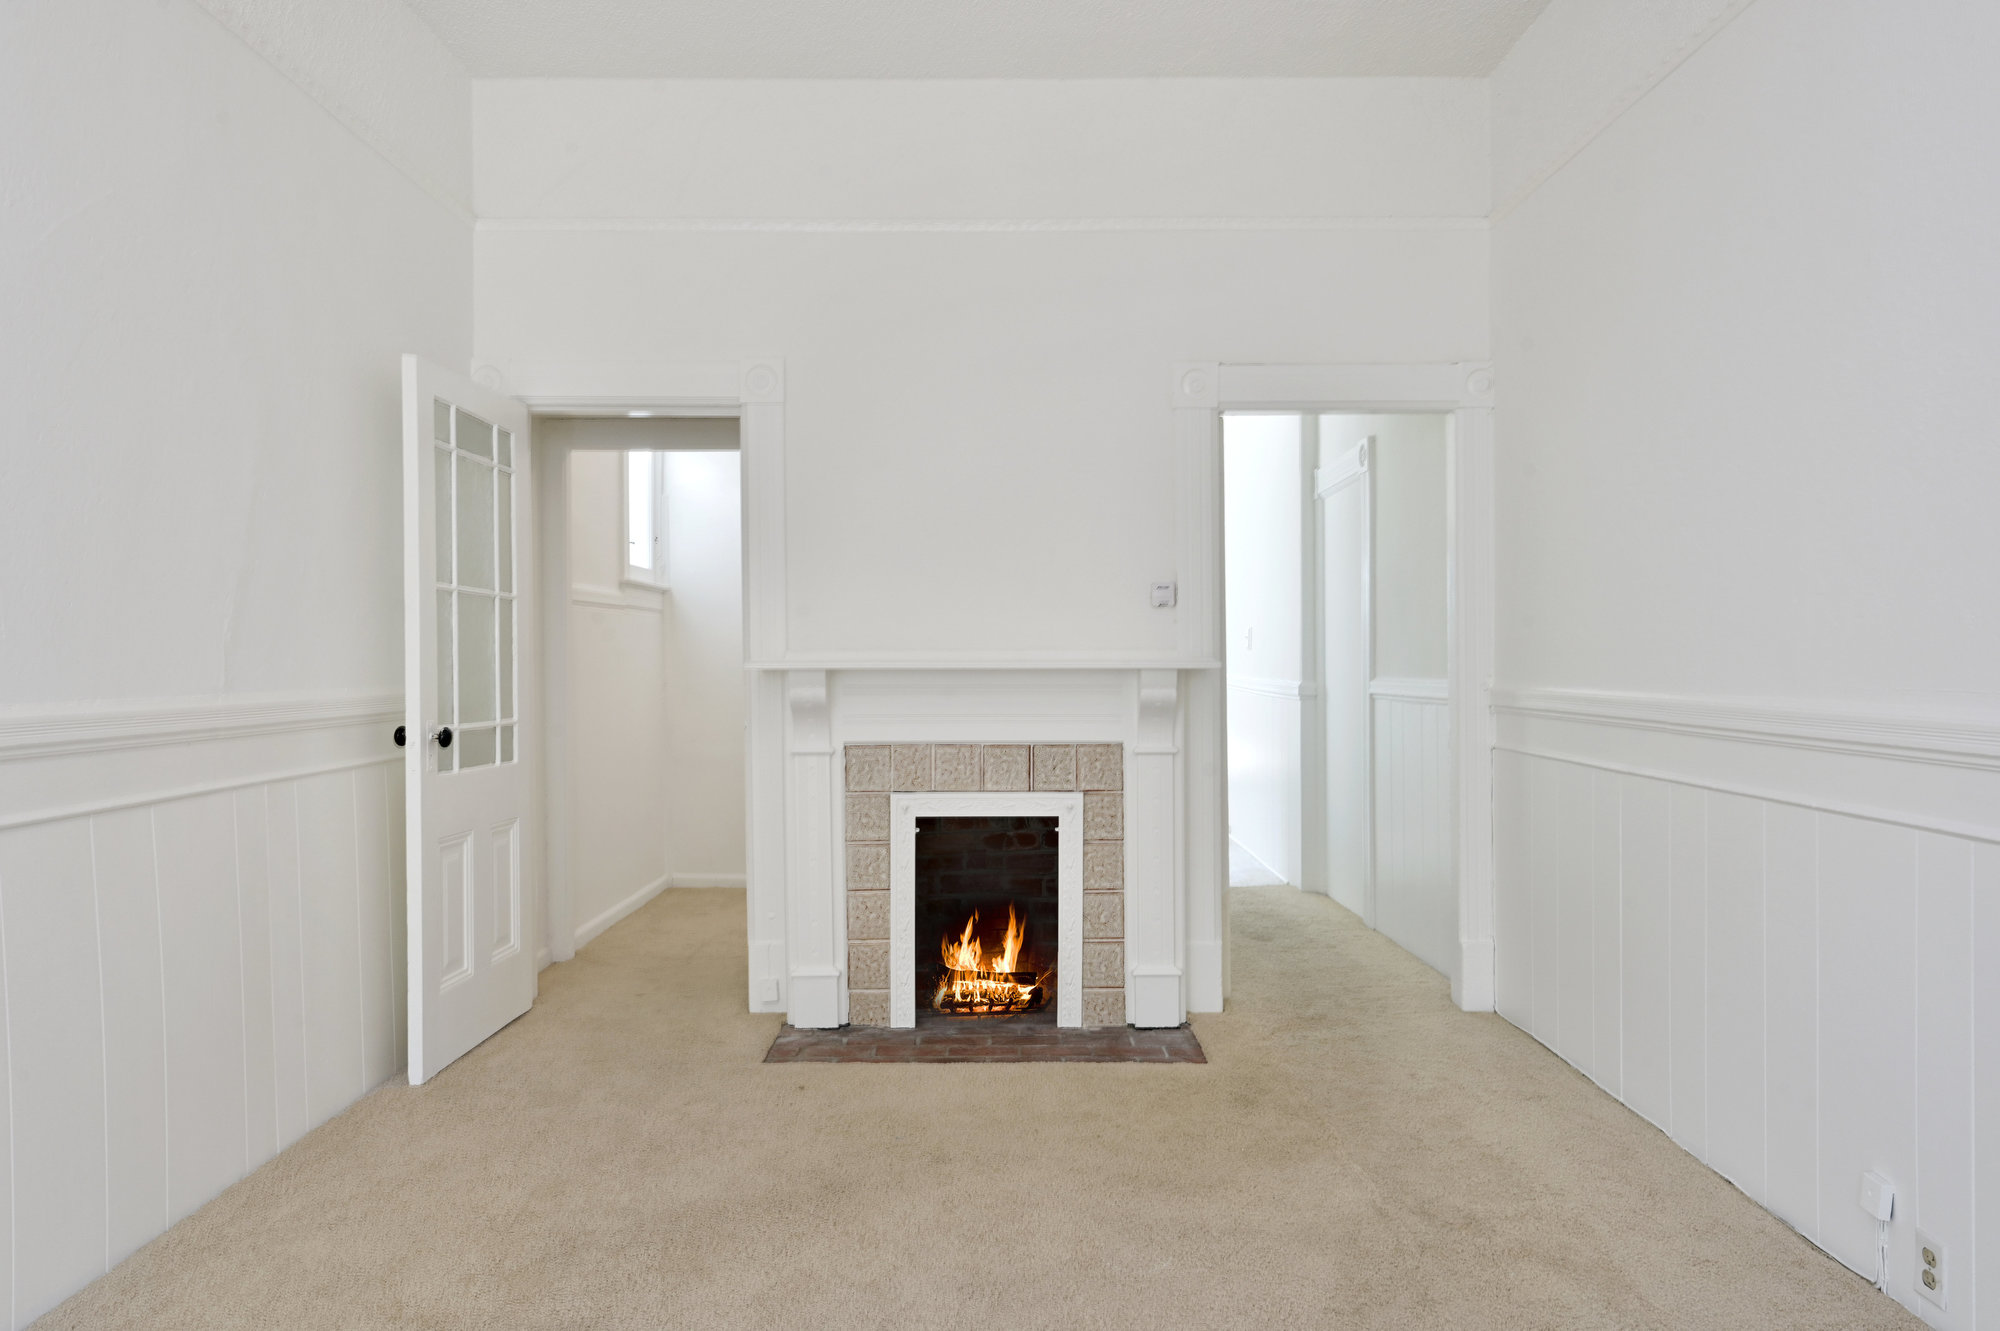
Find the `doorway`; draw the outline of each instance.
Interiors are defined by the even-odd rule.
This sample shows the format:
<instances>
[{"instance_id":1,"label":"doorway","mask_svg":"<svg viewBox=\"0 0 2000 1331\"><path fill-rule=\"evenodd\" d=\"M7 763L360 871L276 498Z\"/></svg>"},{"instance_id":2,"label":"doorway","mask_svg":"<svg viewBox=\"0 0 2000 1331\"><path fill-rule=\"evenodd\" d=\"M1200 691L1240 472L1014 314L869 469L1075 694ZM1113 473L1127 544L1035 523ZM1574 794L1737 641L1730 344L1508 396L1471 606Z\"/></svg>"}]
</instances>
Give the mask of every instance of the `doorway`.
<instances>
[{"instance_id":1,"label":"doorway","mask_svg":"<svg viewBox=\"0 0 2000 1331\"><path fill-rule=\"evenodd\" d=\"M1326 894L1441 972L1452 974L1457 943L1457 887L1453 849L1453 760L1448 688L1450 415L1436 412L1365 413L1302 411L1225 412L1222 418L1230 885L1284 884Z\"/></svg>"},{"instance_id":2,"label":"doorway","mask_svg":"<svg viewBox=\"0 0 2000 1331\"><path fill-rule=\"evenodd\" d=\"M636 411L616 417L541 416L536 434L563 493L544 505L549 547L559 546L565 568L550 589L549 654L552 741L549 798L552 858L568 887L567 948L581 948L668 887L743 887L746 857L742 482L739 421L732 416L669 416Z\"/></svg>"}]
</instances>

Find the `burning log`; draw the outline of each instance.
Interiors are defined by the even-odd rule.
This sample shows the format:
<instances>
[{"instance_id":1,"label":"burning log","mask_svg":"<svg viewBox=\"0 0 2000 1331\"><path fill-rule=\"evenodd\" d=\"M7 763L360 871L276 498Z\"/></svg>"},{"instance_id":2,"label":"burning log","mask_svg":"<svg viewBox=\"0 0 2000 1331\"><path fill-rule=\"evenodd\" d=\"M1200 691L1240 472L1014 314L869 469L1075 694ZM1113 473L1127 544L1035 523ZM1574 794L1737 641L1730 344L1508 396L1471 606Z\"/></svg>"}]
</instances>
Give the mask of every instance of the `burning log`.
<instances>
[{"instance_id":1,"label":"burning log","mask_svg":"<svg viewBox=\"0 0 2000 1331\"><path fill-rule=\"evenodd\" d=\"M1008 929L999 952L982 952L977 936L978 912L974 911L956 940L947 933L941 948L946 969L932 997L932 1009L954 1015L998 1015L1031 1012L1044 1006L1048 997L1047 975L1017 968L1026 928L1010 903Z\"/></svg>"}]
</instances>

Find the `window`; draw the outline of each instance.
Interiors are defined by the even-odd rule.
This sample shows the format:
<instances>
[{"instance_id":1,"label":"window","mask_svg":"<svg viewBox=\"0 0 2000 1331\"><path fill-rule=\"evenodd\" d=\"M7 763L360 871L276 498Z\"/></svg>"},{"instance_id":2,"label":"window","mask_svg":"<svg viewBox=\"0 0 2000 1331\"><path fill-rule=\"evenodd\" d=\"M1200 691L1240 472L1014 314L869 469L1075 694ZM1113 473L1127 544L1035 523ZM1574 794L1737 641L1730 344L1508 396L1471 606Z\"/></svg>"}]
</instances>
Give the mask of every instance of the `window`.
<instances>
[{"instance_id":1,"label":"window","mask_svg":"<svg viewBox=\"0 0 2000 1331\"><path fill-rule=\"evenodd\" d=\"M624 488L625 496L625 582L663 589L666 584L664 527L666 507L664 500L665 456L658 451L630 451L625 454Z\"/></svg>"}]
</instances>

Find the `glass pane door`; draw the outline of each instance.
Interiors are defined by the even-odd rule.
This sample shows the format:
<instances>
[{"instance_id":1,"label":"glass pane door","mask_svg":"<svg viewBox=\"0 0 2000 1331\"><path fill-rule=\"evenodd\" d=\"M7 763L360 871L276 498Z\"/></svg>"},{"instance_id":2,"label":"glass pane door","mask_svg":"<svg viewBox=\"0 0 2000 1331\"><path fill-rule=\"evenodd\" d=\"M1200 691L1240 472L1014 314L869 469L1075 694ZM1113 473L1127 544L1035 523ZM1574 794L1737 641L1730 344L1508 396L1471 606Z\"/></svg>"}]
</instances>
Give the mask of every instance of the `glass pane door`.
<instances>
[{"instance_id":1,"label":"glass pane door","mask_svg":"<svg viewBox=\"0 0 2000 1331\"><path fill-rule=\"evenodd\" d=\"M453 744L438 751L440 773L517 761L516 708L514 439L511 434L439 398L433 405L434 434L439 724L453 728Z\"/></svg>"}]
</instances>

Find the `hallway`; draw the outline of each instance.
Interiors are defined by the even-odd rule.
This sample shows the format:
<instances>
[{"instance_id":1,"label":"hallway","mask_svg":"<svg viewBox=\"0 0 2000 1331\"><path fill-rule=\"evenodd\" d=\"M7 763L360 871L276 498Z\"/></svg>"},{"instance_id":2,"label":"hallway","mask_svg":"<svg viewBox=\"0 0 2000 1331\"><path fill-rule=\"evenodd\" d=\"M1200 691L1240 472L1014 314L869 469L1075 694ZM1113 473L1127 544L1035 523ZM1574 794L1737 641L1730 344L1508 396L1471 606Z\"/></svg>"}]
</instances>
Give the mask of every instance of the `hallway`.
<instances>
[{"instance_id":1,"label":"hallway","mask_svg":"<svg viewBox=\"0 0 2000 1331\"><path fill-rule=\"evenodd\" d=\"M1500 1017L1457 1012L1439 976L1328 900L1273 886L1233 892L1235 990L1227 1013L1194 1018L1208 1065L763 1065L778 1019L744 1012L743 893L728 889L667 891L543 979L530 1013L421 1088L392 1084L368 1096L49 1315L44 1328L877 1326L1880 1327L1920 1325Z\"/></svg>"}]
</instances>

